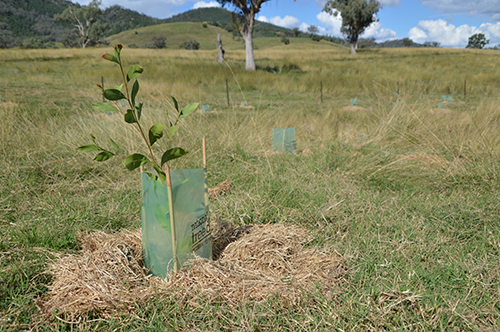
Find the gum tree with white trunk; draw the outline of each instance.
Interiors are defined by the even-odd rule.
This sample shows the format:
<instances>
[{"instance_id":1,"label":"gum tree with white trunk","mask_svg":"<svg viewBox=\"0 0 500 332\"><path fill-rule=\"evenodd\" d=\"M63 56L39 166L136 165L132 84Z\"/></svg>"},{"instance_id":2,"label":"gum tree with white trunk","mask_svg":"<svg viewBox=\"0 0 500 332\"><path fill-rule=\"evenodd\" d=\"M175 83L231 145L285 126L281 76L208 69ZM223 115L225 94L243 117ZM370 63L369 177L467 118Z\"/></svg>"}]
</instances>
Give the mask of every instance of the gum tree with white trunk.
<instances>
[{"instance_id":1,"label":"gum tree with white trunk","mask_svg":"<svg viewBox=\"0 0 500 332\"><path fill-rule=\"evenodd\" d=\"M226 4L235 7L237 13L243 16L243 23L240 27L239 33L240 32L245 43L246 57L246 70L255 71L255 63L253 51L253 39L252 35L255 22L255 15L258 14L263 3L270 0L217 0L223 8Z\"/></svg>"},{"instance_id":2,"label":"gum tree with white trunk","mask_svg":"<svg viewBox=\"0 0 500 332\"><path fill-rule=\"evenodd\" d=\"M351 45L351 54L356 54L358 38L372 23L378 21L375 15L381 7L379 0L328 0L325 5L323 11L324 11L336 17L340 14L342 18L341 32L344 34Z\"/></svg>"}]
</instances>

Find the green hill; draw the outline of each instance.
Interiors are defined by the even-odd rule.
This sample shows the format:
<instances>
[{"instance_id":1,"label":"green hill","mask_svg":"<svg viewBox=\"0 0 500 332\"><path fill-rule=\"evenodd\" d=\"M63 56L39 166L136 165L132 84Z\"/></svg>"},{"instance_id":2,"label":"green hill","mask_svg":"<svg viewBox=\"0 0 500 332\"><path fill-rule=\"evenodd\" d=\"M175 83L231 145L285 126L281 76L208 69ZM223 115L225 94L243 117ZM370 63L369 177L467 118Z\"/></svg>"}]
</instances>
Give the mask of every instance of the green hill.
<instances>
[{"instance_id":1,"label":"green hill","mask_svg":"<svg viewBox=\"0 0 500 332\"><path fill-rule=\"evenodd\" d=\"M166 48L178 49L182 43L195 38L200 44L200 49L205 50L211 50L216 49L216 34L220 33L224 49L229 50L244 49L244 45L242 39L238 37L235 38L231 33L222 28L208 24L206 28L200 22L182 22L178 23L170 23L162 24L126 31L120 33L106 38L112 45L119 43L129 47L153 47L153 36L160 35L166 37ZM254 38L254 45L255 49L262 49L284 45L280 40L280 37L263 37L259 38ZM290 45L285 45L291 48L300 45L306 44L312 46L332 44L324 40L319 43L308 38L290 38Z\"/></svg>"}]
</instances>

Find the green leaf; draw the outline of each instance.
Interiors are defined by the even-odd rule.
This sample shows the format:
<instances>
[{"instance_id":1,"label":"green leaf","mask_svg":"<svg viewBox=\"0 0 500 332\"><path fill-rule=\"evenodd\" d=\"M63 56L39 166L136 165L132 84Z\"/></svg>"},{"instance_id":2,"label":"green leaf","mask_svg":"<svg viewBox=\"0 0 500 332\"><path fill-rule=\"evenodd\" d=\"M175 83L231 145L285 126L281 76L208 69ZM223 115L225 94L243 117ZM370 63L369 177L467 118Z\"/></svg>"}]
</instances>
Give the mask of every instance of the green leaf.
<instances>
[{"instance_id":1,"label":"green leaf","mask_svg":"<svg viewBox=\"0 0 500 332\"><path fill-rule=\"evenodd\" d=\"M163 135L163 130L165 126L166 125L160 124L162 123L157 123L152 126L149 131L149 138L151 147L157 140L159 140Z\"/></svg>"},{"instance_id":2,"label":"green leaf","mask_svg":"<svg viewBox=\"0 0 500 332\"><path fill-rule=\"evenodd\" d=\"M131 171L141 166L152 162L145 156L141 154L132 154L125 158L124 161L125 166Z\"/></svg>"},{"instance_id":3,"label":"green leaf","mask_svg":"<svg viewBox=\"0 0 500 332\"><path fill-rule=\"evenodd\" d=\"M162 166L167 162L174 159L181 157L187 153L188 152L183 149L178 147L174 148L172 148L168 150L164 153L162 157L161 164Z\"/></svg>"},{"instance_id":4,"label":"green leaf","mask_svg":"<svg viewBox=\"0 0 500 332\"><path fill-rule=\"evenodd\" d=\"M107 113L108 112L115 112L119 111L116 107L111 104L103 102L101 103L92 104L94 105L92 106L99 110Z\"/></svg>"},{"instance_id":5,"label":"green leaf","mask_svg":"<svg viewBox=\"0 0 500 332\"><path fill-rule=\"evenodd\" d=\"M122 154L122 152L118 145L117 144L113 139L109 138L110 140L111 145L116 149L117 153Z\"/></svg>"},{"instance_id":6,"label":"green leaf","mask_svg":"<svg viewBox=\"0 0 500 332\"><path fill-rule=\"evenodd\" d=\"M119 90L115 89L107 89L103 92L103 96L107 99L112 101L123 100L121 99L126 99L125 95Z\"/></svg>"},{"instance_id":7,"label":"green leaf","mask_svg":"<svg viewBox=\"0 0 500 332\"><path fill-rule=\"evenodd\" d=\"M82 152L92 152L99 151L103 150L101 148L97 146L92 144L93 145L85 145L77 148L77 151Z\"/></svg>"},{"instance_id":8,"label":"green leaf","mask_svg":"<svg viewBox=\"0 0 500 332\"><path fill-rule=\"evenodd\" d=\"M199 104L200 103L193 103L184 107L181 112L178 118L179 120L187 116L193 112L195 111Z\"/></svg>"},{"instance_id":9,"label":"green leaf","mask_svg":"<svg viewBox=\"0 0 500 332\"><path fill-rule=\"evenodd\" d=\"M171 126L169 129L169 139L173 139L172 138L176 132L179 128L179 126Z\"/></svg>"},{"instance_id":10,"label":"green leaf","mask_svg":"<svg viewBox=\"0 0 500 332\"><path fill-rule=\"evenodd\" d=\"M130 124L135 123L136 123L136 121L132 110L130 109L129 108L124 116L125 123L126 122Z\"/></svg>"},{"instance_id":11,"label":"green leaf","mask_svg":"<svg viewBox=\"0 0 500 332\"><path fill-rule=\"evenodd\" d=\"M143 73L144 69L138 65L133 65L129 70L127 74L127 82L137 77L141 74Z\"/></svg>"},{"instance_id":12,"label":"green leaf","mask_svg":"<svg viewBox=\"0 0 500 332\"><path fill-rule=\"evenodd\" d=\"M154 163L153 162L153 166L154 168L157 172L162 184L165 184L166 180L166 174L161 168L158 164Z\"/></svg>"},{"instance_id":13,"label":"green leaf","mask_svg":"<svg viewBox=\"0 0 500 332\"><path fill-rule=\"evenodd\" d=\"M142 112L143 103L141 103L135 106L137 113L138 120L140 120Z\"/></svg>"},{"instance_id":14,"label":"green leaf","mask_svg":"<svg viewBox=\"0 0 500 332\"><path fill-rule=\"evenodd\" d=\"M123 87L123 82L122 84L115 86L114 89L121 91Z\"/></svg>"},{"instance_id":15,"label":"green leaf","mask_svg":"<svg viewBox=\"0 0 500 332\"><path fill-rule=\"evenodd\" d=\"M103 151L101 152L95 156L94 160L102 162L107 160L114 156L114 154L108 151Z\"/></svg>"},{"instance_id":16,"label":"green leaf","mask_svg":"<svg viewBox=\"0 0 500 332\"><path fill-rule=\"evenodd\" d=\"M174 106L177 111L178 112L179 112L179 108L177 100L172 96L173 97L171 97L174 103Z\"/></svg>"},{"instance_id":17,"label":"green leaf","mask_svg":"<svg viewBox=\"0 0 500 332\"><path fill-rule=\"evenodd\" d=\"M93 142L96 143L96 137L91 133L90 135Z\"/></svg>"},{"instance_id":18,"label":"green leaf","mask_svg":"<svg viewBox=\"0 0 500 332\"><path fill-rule=\"evenodd\" d=\"M150 172L144 172L146 175L155 180L158 181L158 176L157 176L154 174Z\"/></svg>"},{"instance_id":19,"label":"green leaf","mask_svg":"<svg viewBox=\"0 0 500 332\"><path fill-rule=\"evenodd\" d=\"M131 94L131 97L132 105L135 106L135 99L137 94L139 90L139 82L136 80L134 83Z\"/></svg>"},{"instance_id":20,"label":"green leaf","mask_svg":"<svg viewBox=\"0 0 500 332\"><path fill-rule=\"evenodd\" d=\"M117 57L113 55L109 54L104 54L102 57L102 58L116 63L119 64L119 61Z\"/></svg>"}]
</instances>

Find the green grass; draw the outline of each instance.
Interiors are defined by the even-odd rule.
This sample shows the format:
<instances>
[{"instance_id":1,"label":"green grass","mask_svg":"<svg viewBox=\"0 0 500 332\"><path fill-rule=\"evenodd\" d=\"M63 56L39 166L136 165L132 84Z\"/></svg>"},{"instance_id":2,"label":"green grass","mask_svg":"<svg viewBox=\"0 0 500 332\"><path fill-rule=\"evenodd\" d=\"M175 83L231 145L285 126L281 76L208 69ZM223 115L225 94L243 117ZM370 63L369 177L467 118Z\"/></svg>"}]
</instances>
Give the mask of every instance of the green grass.
<instances>
[{"instance_id":1,"label":"green grass","mask_svg":"<svg viewBox=\"0 0 500 332\"><path fill-rule=\"evenodd\" d=\"M129 63L139 63L145 67L139 96L146 104L145 123L165 118L172 109L169 95L175 95L184 104L194 101L210 104L219 114L194 114L186 119L178 144L191 152L173 165L177 168L200 167L200 137L208 137L210 187L228 178L233 182L234 192L211 203L212 213L235 223L293 222L312 230L314 244L340 252L349 271L345 281L334 290L335 296L308 294L302 306L285 306L276 299L260 304L251 303L236 310L224 305L179 306L174 297L138 305L135 316L119 316L82 325L81 330L328 331L483 331L500 329L500 211L499 206L500 116L494 70L499 60L495 51L433 50L367 50L352 58L345 50L318 43L316 51L294 44L269 48L259 47L255 54L259 70L251 74L244 71L243 51L227 51L229 67L213 62L215 51L139 50L124 49L123 54ZM119 117L100 114L90 106L101 98L94 86L104 76L107 87L118 83L114 65L98 58L103 50L2 51L0 74L6 80L0 88L0 161L0 329L6 330L69 330L77 327L61 322L39 323L35 300L45 292L52 276L43 272L54 258L80 250L74 234L79 231L134 229L140 226L140 187L138 174L126 170L118 159L96 164L89 155L77 153L75 147L89 143L91 131L103 143L111 136L130 153L142 149ZM295 126L298 150L311 149L312 154L281 155L269 154L271 128ZM451 114L431 113L443 94L452 95L455 101L447 106ZM343 110L354 96L370 111L351 112ZM280 67L287 63L297 66L278 75L264 69ZM231 106L227 108L225 78L229 79ZM236 107L244 99L256 108L249 110ZM324 103L320 103L319 81L323 81ZM468 83L468 97L462 96L464 78ZM395 94L397 81L400 85L400 99Z\"/></svg>"}]
</instances>

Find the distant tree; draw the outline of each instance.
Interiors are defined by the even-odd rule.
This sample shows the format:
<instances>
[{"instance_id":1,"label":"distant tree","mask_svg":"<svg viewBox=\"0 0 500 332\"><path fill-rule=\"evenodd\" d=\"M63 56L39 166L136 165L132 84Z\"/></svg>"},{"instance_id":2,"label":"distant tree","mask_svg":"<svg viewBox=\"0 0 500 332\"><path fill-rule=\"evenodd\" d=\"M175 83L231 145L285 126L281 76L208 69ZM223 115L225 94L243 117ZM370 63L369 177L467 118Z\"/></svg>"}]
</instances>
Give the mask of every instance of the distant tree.
<instances>
[{"instance_id":1,"label":"distant tree","mask_svg":"<svg viewBox=\"0 0 500 332\"><path fill-rule=\"evenodd\" d=\"M361 35L369 25L378 20L375 15L379 10L382 4L377 0L328 0L323 10L324 11L336 17L340 14L342 18L341 32L344 34L351 45L351 54L356 54L357 44L359 35Z\"/></svg>"},{"instance_id":2,"label":"distant tree","mask_svg":"<svg viewBox=\"0 0 500 332\"><path fill-rule=\"evenodd\" d=\"M469 37L468 42L468 46L467 44L466 48L475 49L483 49L489 42L488 38L487 40L485 36L485 35L481 33L477 33Z\"/></svg>"},{"instance_id":3,"label":"distant tree","mask_svg":"<svg viewBox=\"0 0 500 332\"><path fill-rule=\"evenodd\" d=\"M290 44L290 42L289 37L288 39L284 33L281 37L281 42L285 44L286 45Z\"/></svg>"},{"instance_id":4,"label":"distant tree","mask_svg":"<svg viewBox=\"0 0 500 332\"><path fill-rule=\"evenodd\" d=\"M295 27L292 29L293 35L296 39L299 35L300 33L300 31L298 27L297 27Z\"/></svg>"},{"instance_id":5,"label":"distant tree","mask_svg":"<svg viewBox=\"0 0 500 332\"><path fill-rule=\"evenodd\" d=\"M244 20L242 25L239 30L245 42L246 58L246 70L255 71L255 63L253 51L253 37L252 37L255 21L255 15L258 14L263 3L264 3L270 0L217 0L223 8L226 5L231 5L235 7L239 14L243 16Z\"/></svg>"},{"instance_id":6,"label":"distant tree","mask_svg":"<svg viewBox=\"0 0 500 332\"><path fill-rule=\"evenodd\" d=\"M55 14L54 19L59 22L74 25L78 30L79 34L82 38L81 43L82 48L85 48L91 40L100 38L103 34L103 25L97 30L92 30L92 26L97 22L97 18L102 12L100 8L99 8L102 2L101 0L93 0L86 6L71 6L66 9L60 14Z\"/></svg>"},{"instance_id":7,"label":"distant tree","mask_svg":"<svg viewBox=\"0 0 500 332\"><path fill-rule=\"evenodd\" d=\"M19 44L20 49L42 49L53 48L56 46L51 42L47 42L39 38L32 38L34 37L26 39Z\"/></svg>"},{"instance_id":8,"label":"distant tree","mask_svg":"<svg viewBox=\"0 0 500 332\"><path fill-rule=\"evenodd\" d=\"M377 46L377 44L374 38L364 39L366 38L360 38L358 41L358 48L362 48L360 49L367 48L373 48Z\"/></svg>"},{"instance_id":9,"label":"distant tree","mask_svg":"<svg viewBox=\"0 0 500 332\"><path fill-rule=\"evenodd\" d=\"M310 25L307 29L308 33L309 31L310 37L311 38L313 38L314 35L318 33L319 30L317 26L315 25Z\"/></svg>"},{"instance_id":10,"label":"distant tree","mask_svg":"<svg viewBox=\"0 0 500 332\"><path fill-rule=\"evenodd\" d=\"M80 37L79 33L77 29L72 29L74 30L67 30L61 37L61 41L66 48L76 48L81 46L79 38Z\"/></svg>"},{"instance_id":11,"label":"distant tree","mask_svg":"<svg viewBox=\"0 0 500 332\"><path fill-rule=\"evenodd\" d=\"M409 38L407 38L409 37L405 38L401 40L401 44L405 47L409 47L413 46L414 42Z\"/></svg>"},{"instance_id":12,"label":"distant tree","mask_svg":"<svg viewBox=\"0 0 500 332\"><path fill-rule=\"evenodd\" d=\"M440 43L438 42L433 42L427 41L423 43L423 47L440 47Z\"/></svg>"},{"instance_id":13,"label":"distant tree","mask_svg":"<svg viewBox=\"0 0 500 332\"><path fill-rule=\"evenodd\" d=\"M165 37L161 35L153 35L151 38L154 46L159 49L162 49L166 47L166 37Z\"/></svg>"},{"instance_id":14,"label":"distant tree","mask_svg":"<svg viewBox=\"0 0 500 332\"><path fill-rule=\"evenodd\" d=\"M198 50L200 46L200 44L197 40L193 39L185 42L180 46L188 50Z\"/></svg>"},{"instance_id":15,"label":"distant tree","mask_svg":"<svg viewBox=\"0 0 500 332\"><path fill-rule=\"evenodd\" d=\"M16 42L13 33L8 28L7 24L2 22L0 22L0 48L9 48L15 46Z\"/></svg>"}]
</instances>

